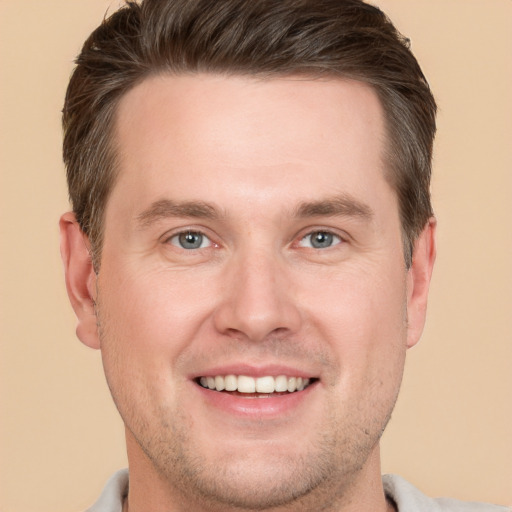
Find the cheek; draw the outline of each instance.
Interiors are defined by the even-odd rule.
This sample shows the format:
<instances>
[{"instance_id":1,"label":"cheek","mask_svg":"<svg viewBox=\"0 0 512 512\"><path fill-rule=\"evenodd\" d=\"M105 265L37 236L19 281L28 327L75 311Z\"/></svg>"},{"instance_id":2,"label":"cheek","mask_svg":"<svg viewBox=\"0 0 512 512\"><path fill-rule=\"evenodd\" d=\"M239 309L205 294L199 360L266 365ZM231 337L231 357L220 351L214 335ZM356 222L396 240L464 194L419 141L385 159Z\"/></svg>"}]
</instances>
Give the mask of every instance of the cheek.
<instances>
[{"instance_id":1,"label":"cheek","mask_svg":"<svg viewBox=\"0 0 512 512\"><path fill-rule=\"evenodd\" d=\"M111 329L115 329L118 336L118 343L129 344L132 348L148 354L154 351L168 351L171 358L173 351L179 351L188 338L201 326L200 318L205 307L205 294L200 285L201 279L196 279L193 283L185 282L175 273L160 271L144 274L135 272L126 272L125 278L110 281L104 287L100 281L100 300L102 309Z\"/></svg>"},{"instance_id":2,"label":"cheek","mask_svg":"<svg viewBox=\"0 0 512 512\"><path fill-rule=\"evenodd\" d=\"M137 431L142 417L159 417L158 407L175 410L175 398L182 383L176 376L176 361L193 336L192 322L189 321L190 312L183 296L172 291L166 283L165 275L152 278L131 272L124 276L105 272L105 275L118 277L107 282L99 280L98 289L98 314L100 329L102 359L107 381L115 402L126 424Z\"/></svg>"},{"instance_id":3,"label":"cheek","mask_svg":"<svg viewBox=\"0 0 512 512\"><path fill-rule=\"evenodd\" d=\"M330 349L337 359L340 375L348 375L355 372L368 375L376 375L385 371L390 367L396 372L400 367L405 354L406 340L406 294L404 274L391 265L384 272L381 267L373 269L370 264L363 269L349 269L345 272L334 273L321 280L316 279L305 284L302 296L306 315L313 331L330 344ZM394 366L392 360L397 361Z\"/></svg>"},{"instance_id":4,"label":"cheek","mask_svg":"<svg viewBox=\"0 0 512 512\"><path fill-rule=\"evenodd\" d=\"M130 393L141 396L144 402L164 402L169 405L176 393L177 387L184 384L185 377L181 371L182 363L195 351L200 350L204 355L212 337L210 318L216 291L211 289L212 279L198 273L193 280L184 274L157 269L150 272L139 272L134 268L126 269L121 273L105 268L105 275L109 276L108 282L99 280L99 310L101 323L102 355L106 376L113 393L120 395L119 400ZM198 348L201 341L205 342Z\"/></svg>"}]
</instances>

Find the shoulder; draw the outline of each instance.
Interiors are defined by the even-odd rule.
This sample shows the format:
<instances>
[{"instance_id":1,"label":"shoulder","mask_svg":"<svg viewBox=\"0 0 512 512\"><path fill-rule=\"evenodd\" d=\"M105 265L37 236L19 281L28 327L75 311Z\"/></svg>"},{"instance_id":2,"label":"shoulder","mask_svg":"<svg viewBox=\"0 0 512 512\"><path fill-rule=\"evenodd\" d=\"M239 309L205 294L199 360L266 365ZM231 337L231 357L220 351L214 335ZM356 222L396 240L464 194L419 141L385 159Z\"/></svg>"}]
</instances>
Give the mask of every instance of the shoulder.
<instances>
[{"instance_id":1,"label":"shoulder","mask_svg":"<svg viewBox=\"0 0 512 512\"><path fill-rule=\"evenodd\" d=\"M467 502L446 498L429 498L423 494L411 484L399 476L395 475L383 475L383 484L386 496L392 499L396 504L399 512L486 512L512 512L511 508L496 505L473 502Z\"/></svg>"},{"instance_id":2,"label":"shoulder","mask_svg":"<svg viewBox=\"0 0 512 512\"><path fill-rule=\"evenodd\" d=\"M128 493L128 469L122 469L124 470L117 471L107 482L99 498L92 507L88 508L86 512L122 512L123 499Z\"/></svg>"}]
</instances>

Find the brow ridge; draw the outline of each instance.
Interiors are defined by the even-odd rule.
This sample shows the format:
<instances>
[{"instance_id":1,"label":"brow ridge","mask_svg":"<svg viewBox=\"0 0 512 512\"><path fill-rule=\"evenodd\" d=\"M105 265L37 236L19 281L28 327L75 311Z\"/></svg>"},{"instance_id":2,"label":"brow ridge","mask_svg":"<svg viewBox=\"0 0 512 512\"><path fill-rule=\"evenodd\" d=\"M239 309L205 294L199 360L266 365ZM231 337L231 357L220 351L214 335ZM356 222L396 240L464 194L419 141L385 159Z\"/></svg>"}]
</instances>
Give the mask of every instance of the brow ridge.
<instances>
[{"instance_id":1,"label":"brow ridge","mask_svg":"<svg viewBox=\"0 0 512 512\"><path fill-rule=\"evenodd\" d=\"M193 218L215 220L222 216L214 205L203 201L185 201L179 202L169 199L161 199L154 202L145 210L137 216L137 222L142 229L161 219L172 217L188 217ZM322 216L335 216L358 217L369 221L373 216L373 210L367 205L347 194L344 194L314 201L305 201L300 203L294 211L294 216L298 218L306 218Z\"/></svg>"},{"instance_id":2,"label":"brow ridge","mask_svg":"<svg viewBox=\"0 0 512 512\"><path fill-rule=\"evenodd\" d=\"M358 217L369 221L374 215L373 210L366 204L347 194L343 194L321 200L304 202L300 203L295 212L295 215L300 218L306 218L320 216L335 216Z\"/></svg>"},{"instance_id":3,"label":"brow ridge","mask_svg":"<svg viewBox=\"0 0 512 512\"><path fill-rule=\"evenodd\" d=\"M220 217L218 210L212 205L203 201L187 201L179 202L169 199L161 199L154 202L145 210L137 216L137 221L140 227L144 228L161 219L172 217L188 217L214 220Z\"/></svg>"}]
</instances>

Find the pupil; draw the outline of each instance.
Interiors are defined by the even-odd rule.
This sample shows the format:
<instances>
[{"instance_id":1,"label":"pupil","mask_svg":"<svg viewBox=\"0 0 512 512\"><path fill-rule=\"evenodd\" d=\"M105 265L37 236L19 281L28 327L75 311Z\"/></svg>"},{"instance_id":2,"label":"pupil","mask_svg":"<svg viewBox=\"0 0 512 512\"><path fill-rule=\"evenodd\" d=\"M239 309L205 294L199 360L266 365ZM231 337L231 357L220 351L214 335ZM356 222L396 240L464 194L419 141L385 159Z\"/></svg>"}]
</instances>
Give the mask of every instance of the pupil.
<instances>
[{"instance_id":1,"label":"pupil","mask_svg":"<svg viewBox=\"0 0 512 512\"><path fill-rule=\"evenodd\" d=\"M323 232L318 232L313 236L312 243L313 247L318 248L323 248L328 247L333 244L332 243L333 239L333 235L329 233Z\"/></svg>"},{"instance_id":2,"label":"pupil","mask_svg":"<svg viewBox=\"0 0 512 512\"><path fill-rule=\"evenodd\" d=\"M180 234L179 238L180 244L181 246L187 249L192 249L199 248L202 243L202 235L198 233L191 232Z\"/></svg>"}]
</instances>

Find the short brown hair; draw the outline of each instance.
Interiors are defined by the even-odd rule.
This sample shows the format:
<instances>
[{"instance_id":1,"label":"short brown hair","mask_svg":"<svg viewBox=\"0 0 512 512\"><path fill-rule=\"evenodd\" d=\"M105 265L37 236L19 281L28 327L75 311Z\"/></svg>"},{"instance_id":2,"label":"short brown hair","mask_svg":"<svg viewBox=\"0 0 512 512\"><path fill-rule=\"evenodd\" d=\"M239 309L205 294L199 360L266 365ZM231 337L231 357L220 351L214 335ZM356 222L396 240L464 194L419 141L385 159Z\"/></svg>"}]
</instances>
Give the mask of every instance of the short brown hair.
<instances>
[{"instance_id":1,"label":"short brown hair","mask_svg":"<svg viewBox=\"0 0 512 512\"><path fill-rule=\"evenodd\" d=\"M112 136L117 104L124 94L145 78L156 73L188 73L201 72L275 77L298 74L314 77L340 77L363 81L374 87L382 103L386 118L388 179L397 193L403 233L406 265L410 265L414 241L432 215L429 192L436 105L426 80L406 40L378 8L357 0L143 0L141 4L131 1L102 22L85 42L68 86L63 112L64 140L63 151L72 206L82 230L89 236L95 267L99 268L105 205L116 178L115 142Z\"/></svg>"}]
</instances>

